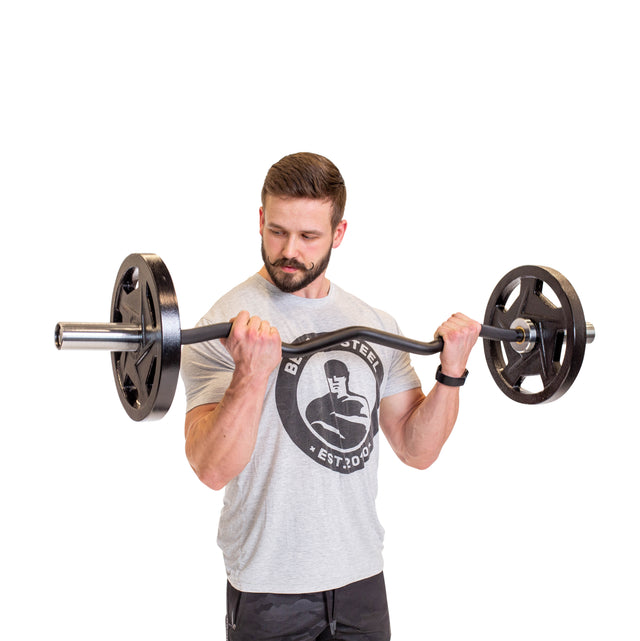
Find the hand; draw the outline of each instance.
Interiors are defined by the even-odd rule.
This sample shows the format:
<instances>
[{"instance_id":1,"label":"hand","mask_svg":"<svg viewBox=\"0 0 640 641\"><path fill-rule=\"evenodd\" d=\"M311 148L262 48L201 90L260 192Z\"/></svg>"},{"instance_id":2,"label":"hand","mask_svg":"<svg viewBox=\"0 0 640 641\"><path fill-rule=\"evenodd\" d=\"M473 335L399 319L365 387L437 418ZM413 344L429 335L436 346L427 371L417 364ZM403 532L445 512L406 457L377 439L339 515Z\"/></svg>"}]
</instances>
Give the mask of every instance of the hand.
<instances>
[{"instance_id":1,"label":"hand","mask_svg":"<svg viewBox=\"0 0 640 641\"><path fill-rule=\"evenodd\" d=\"M441 336L444 341L444 347L440 355L443 374L453 377L461 377L464 373L469 355L479 336L481 324L460 313L455 313L436 330L435 337Z\"/></svg>"},{"instance_id":2,"label":"hand","mask_svg":"<svg viewBox=\"0 0 640 641\"><path fill-rule=\"evenodd\" d=\"M237 373L252 376L261 376L268 377L279 363L282 355L282 343L278 331L267 322L255 316L251 317L247 311L241 311L238 316L231 320L232 325L228 338L221 340L235 362Z\"/></svg>"}]
</instances>

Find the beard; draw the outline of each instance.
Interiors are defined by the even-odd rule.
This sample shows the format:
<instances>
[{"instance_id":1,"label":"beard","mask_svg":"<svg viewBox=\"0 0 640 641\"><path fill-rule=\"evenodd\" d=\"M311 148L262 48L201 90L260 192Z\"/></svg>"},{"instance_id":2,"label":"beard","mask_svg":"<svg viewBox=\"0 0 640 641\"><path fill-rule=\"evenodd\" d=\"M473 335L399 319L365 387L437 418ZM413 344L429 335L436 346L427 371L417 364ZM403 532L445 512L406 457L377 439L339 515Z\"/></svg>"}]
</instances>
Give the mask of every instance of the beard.
<instances>
[{"instance_id":1,"label":"beard","mask_svg":"<svg viewBox=\"0 0 640 641\"><path fill-rule=\"evenodd\" d=\"M308 267L302 263L294 259L281 259L271 262L266 253L264 246L264 242L261 243L261 252L263 261L268 274L275 285L282 291L286 293L294 293L306 287L310 284L324 272L328 266L331 254L331 249L319 260L317 264L313 263ZM279 270L284 267L292 267L298 270L296 273L284 273Z\"/></svg>"}]
</instances>

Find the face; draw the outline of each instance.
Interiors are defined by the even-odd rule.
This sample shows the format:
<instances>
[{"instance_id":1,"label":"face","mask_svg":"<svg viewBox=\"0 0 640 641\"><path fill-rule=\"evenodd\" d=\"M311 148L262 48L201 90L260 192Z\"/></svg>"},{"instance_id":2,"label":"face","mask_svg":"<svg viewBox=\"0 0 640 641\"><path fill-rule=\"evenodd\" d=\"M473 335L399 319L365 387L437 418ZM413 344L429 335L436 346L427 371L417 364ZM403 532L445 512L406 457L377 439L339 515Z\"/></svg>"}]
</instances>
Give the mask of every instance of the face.
<instances>
[{"instance_id":1,"label":"face","mask_svg":"<svg viewBox=\"0 0 640 641\"><path fill-rule=\"evenodd\" d=\"M262 238L262 256L268 276L273 283L284 292L293 293L303 292L315 284L321 285L328 265L332 249L340 245L346 229L346 221L341 221L335 231L331 229L331 202L309 199L282 198L267 196L265 206L260 209L260 231Z\"/></svg>"},{"instance_id":2,"label":"face","mask_svg":"<svg viewBox=\"0 0 640 641\"><path fill-rule=\"evenodd\" d=\"M329 387L331 393L336 394L342 396L346 395L347 379L343 376L334 376L327 379Z\"/></svg>"}]
</instances>

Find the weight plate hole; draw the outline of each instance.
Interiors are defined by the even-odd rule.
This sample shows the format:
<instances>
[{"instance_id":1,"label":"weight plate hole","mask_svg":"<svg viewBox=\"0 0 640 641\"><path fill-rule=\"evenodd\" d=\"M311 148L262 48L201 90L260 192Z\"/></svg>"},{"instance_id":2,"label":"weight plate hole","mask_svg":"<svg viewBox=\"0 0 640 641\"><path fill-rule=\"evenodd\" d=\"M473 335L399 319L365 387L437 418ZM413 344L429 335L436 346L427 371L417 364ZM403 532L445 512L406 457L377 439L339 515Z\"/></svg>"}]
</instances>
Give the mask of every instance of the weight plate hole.
<instances>
[{"instance_id":1,"label":"weight plate hole","mask_svg":"<svg viewBox=\"0 0 640 641\"><path fill-rule=\"evenodd\" d=\"M559 309L563 307L559 299L554 290L550 287L543 287L541 293L544 298L552 308Z\"/></svg>"},{"instance_id":2,"label":"weight plate hole","mask_svg":"<svg viewBox=\"0 0 640 641\"><path fill-rule=\"evenodd\" d=\"M129 294L137 289L139 284L139 271L138 267L133 267L124 274L122 281L122 287L127 294Z\"/></svg>"},{"instance_id":3,"label":"weight plate hole","mask_svg":"<svg viewBox=\"0 0 640 641\"><path fill-rule=\"evenodd\" d=\"M148 372L146 379L147 394L150 396L154 385L155 377L156 370L157 358L153 358L153 360Z\"/></svg>"},{"instance_id":4,"label":"weight plate hole","mask_svg":"<svg viewBox=\"0 0 640 641\"><path fill-rule=\"evenodd\" d=\"M565 331L559 331L556 336L555 348L554 352L554 356L553 360L561 365L563 363L566 351Z\"/></svg>"},{"instance_id":5,"label":"weight plate hole","mask_svg":"<svg viewBox=\"0 0 640 641\"><path fill-rule=\"evenodd\" d=\"M139 398L137 389L130 377L126 375L123 381L122 386L122 390L126 399L128 403L131 407L137 407Z\"/></svg>"},{"instance_id":6,"label":"weight plate hole","mask_svg":"<svg viewBox=\"0 0 640 641\"><path fill-rule=\"evenodd\" d=\"M156 312L152 294L151 290L148 284L147 285L146 290L147 308L150 316L147 320L149 326L153 328L157 327L156 318Z\"/></svg>"},{"instance_id":7,"label":"weight plate hole","mask_svg":"<svg viewBox=\"0 0 640 641\"><path fill-rule=\"evenodd\" d=\"M520 387L520 391L524 393L531 394L542 392L544 389L544 384L540 375L533 375L526 377Z\"/></svg>"},{"instance_id":8,"label":"weight plate hole","mask_svg":"<svg viewBox=\"0 0 640 641\"><path fill-rule=\"evenodd\" d=\"M517 284L514 289L509 295L506 300L504 306L504 311L508 311L515 301L519 299L520 293L520 284Z\"/></svg>"}]
</instances>

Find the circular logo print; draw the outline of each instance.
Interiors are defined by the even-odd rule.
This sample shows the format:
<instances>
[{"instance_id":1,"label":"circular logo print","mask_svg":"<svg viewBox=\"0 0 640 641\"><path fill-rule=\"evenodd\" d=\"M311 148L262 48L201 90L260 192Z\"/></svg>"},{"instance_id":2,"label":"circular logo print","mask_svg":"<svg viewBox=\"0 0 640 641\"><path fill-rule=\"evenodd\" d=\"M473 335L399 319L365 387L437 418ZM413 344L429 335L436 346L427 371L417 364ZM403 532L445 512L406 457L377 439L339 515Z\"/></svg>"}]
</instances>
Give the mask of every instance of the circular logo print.
<instances>
[{"instance_id":1,"label":"circular logo print","mask_svg":"<svg viewBox=\"0 0 640 641\"><path fill-rule=\"evenodd\" d=\"M279 414L285 429L295 444L308 456L319 464L340 473L350 473L363 468L371 454L378 429L378 412L380 400L380 387L384 372L382 362L370 344L358 339L352 339L327 350L304 356L284 358L280 366L276 386L276 402ZM303 342L318 335L309 334L294 342Z\"/></svg>"}]
</instances>

